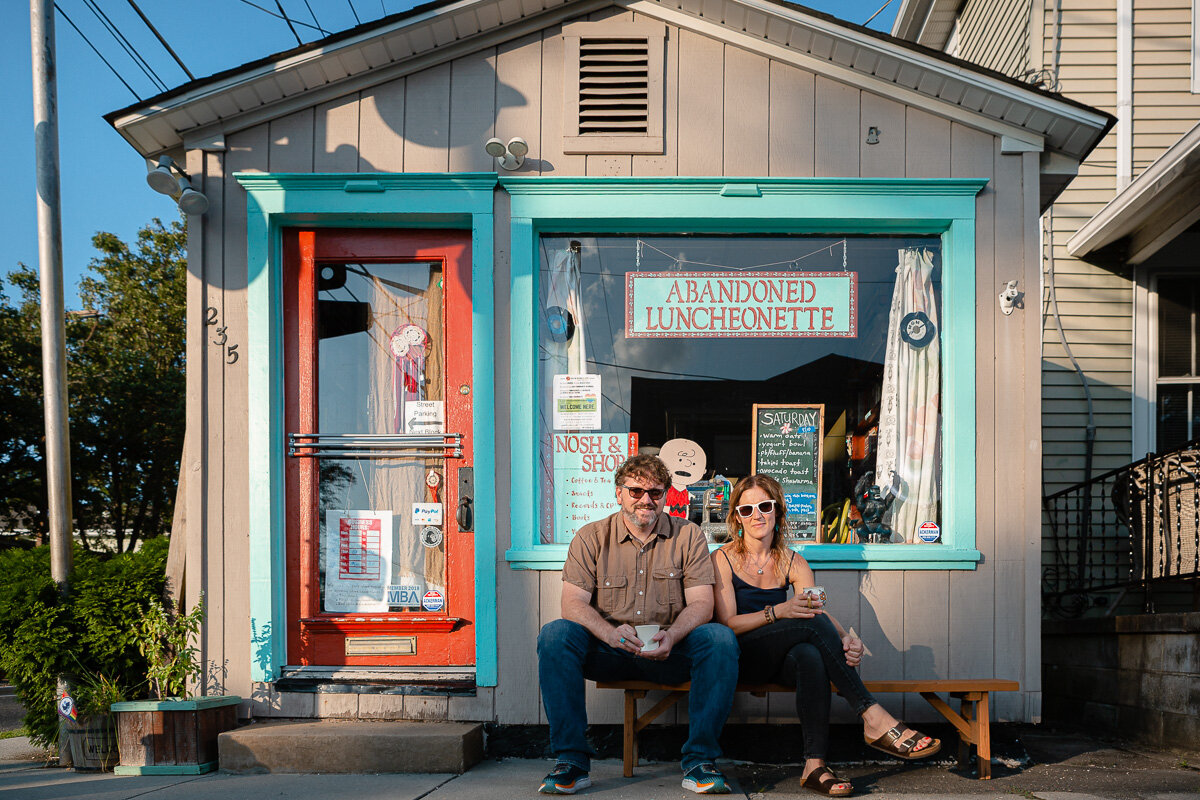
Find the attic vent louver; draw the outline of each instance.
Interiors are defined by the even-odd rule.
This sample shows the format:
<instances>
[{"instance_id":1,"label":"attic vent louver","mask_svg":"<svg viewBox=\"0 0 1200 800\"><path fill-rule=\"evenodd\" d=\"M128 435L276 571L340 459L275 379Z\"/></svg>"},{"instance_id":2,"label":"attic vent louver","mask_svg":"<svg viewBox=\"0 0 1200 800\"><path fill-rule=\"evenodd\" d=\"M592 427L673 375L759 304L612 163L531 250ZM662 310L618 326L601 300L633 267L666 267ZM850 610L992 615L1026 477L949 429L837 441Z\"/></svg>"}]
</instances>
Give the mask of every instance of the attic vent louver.
<instances>
[{"instance_id":1,"label":"attic vent louver","mask_svg":"<svg viewBox=\"0 0 1200 800\"><path fill-rule=\"evenodd\" d=\"M647 94L649 85L647 43L644 39L618 39L581 37L579 64L579 114L578 129L581 134L630 133L645 133L647 129L648 107Z\"/></svg>"},{"instance_id":2,"label":"attic vent louver","mask_svg":"<svg viewBox=\"0 0 1200 800\"><path fill-rule=\"evenodd\" d=\"M642 154L663 152L663 73L665 26L654 24L597 22L572 24L564 27L565 60L565 89L564 153Z\"/></svg>"}]
</instances>

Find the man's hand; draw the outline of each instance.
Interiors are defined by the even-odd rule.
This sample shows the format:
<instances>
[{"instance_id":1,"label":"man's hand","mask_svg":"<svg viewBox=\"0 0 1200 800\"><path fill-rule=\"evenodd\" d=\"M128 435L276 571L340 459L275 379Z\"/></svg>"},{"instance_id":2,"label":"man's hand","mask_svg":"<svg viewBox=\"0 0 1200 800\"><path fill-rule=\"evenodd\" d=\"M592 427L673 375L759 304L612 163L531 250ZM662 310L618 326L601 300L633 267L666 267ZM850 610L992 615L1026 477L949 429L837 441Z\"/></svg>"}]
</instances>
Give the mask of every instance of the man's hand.
<instances>
[{"instance_id":1,"label":"man's hand","mask_svg":"<svg viewBox=\"0 0 1200 800\"><path fill-rule=\"evenodd\" d=\"M668 628L660 631L652 637L652 642L659 642L658 648L654 650L640 653L643 658L659 661L667 659L671 652L675 641L674 636Z\"/></svg>"},{"instance_id":2,"label":"man's hand","mask_svg":"<svg viewBox=\"0 0 1200 800\"><path fill-rule=\"evenodd\" d=\"M634 655L639 655L643 643L636 635L635 629L630 624L623 624L616 627L610 627L610 635L603 641L614 649L623 650Z\"/></svg>"}]
</instances>

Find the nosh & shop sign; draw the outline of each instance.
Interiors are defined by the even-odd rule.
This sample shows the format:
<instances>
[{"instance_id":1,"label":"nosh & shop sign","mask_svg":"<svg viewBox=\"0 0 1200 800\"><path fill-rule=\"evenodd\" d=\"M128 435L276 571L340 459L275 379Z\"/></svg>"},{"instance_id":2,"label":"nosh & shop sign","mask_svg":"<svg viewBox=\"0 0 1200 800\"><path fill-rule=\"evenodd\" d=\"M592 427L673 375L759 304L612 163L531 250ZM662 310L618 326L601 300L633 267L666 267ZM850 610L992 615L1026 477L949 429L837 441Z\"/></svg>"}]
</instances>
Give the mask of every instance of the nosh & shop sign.
<instances>
[{"instance_id":1,"label":"nosh & shop sign","mask_svg":"<svg viewBox=\"0 0 1200 800\"><path fill-rule=\"evenodd\" d=\"M857 272L630 272L626 274L625 313L625 336L630 338L745 337L856 337L857 316Z\"/></svg>"}]
</instances>

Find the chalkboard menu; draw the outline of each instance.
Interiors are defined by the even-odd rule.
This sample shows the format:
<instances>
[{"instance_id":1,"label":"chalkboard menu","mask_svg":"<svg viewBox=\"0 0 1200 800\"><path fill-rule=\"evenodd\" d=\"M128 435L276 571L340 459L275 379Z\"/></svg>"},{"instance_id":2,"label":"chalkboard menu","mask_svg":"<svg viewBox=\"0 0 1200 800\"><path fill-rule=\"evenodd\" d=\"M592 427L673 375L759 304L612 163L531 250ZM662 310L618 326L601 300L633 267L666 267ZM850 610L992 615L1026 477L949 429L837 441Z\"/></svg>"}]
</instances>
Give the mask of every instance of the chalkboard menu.
<instances>
[{"instance_id":1,"label":"chalkboard menu","mask_svg":"<svg viewBox=\"0 0 1200 800\"><path fill-rule=\"evenodd\" d=\"M753 409L752 461L754 472L771 475L782 485L788 510L789 538L816 540L819 530L824 404L754 404Z\"/></svg>"}]
</instances>

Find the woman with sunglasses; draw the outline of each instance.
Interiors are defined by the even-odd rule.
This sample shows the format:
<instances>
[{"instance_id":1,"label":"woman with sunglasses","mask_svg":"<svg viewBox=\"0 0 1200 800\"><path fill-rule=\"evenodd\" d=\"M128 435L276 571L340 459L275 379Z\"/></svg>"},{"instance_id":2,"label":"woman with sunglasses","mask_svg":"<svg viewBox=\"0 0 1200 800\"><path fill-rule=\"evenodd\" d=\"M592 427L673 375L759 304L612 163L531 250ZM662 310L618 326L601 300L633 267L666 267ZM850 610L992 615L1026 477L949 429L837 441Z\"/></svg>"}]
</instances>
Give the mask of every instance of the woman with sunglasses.
<instances>
[{"instance_id":1,"label":"woman with sunglasses","mask_svg":"<svg viewBox=\"0 0 1200 800\"><path fill-rule=\"evenodd\" d=\"M904 727L874 700L863 684L856 670L864 650L861 640L849 634L822 608L822 603L803 594L802 588L815 585L813 572L804 558L786 546L786 508L780 484L768 475L758 474L741 479L731 491L729 523L731 541L712 553L716 575L714 618L732 628L740 643L739 683L779 683L796 686L796 706L803 730L805 766L802 776L803 787L827 796L842 797L854 791L850 782L837 777L824 763L828 744L832 681L864 721L864 740L871 746L909 761L930 756L939 751L941 742ZM790 599L787 592L789 585L796 591Z\"/></svg>"}]
</instances>

